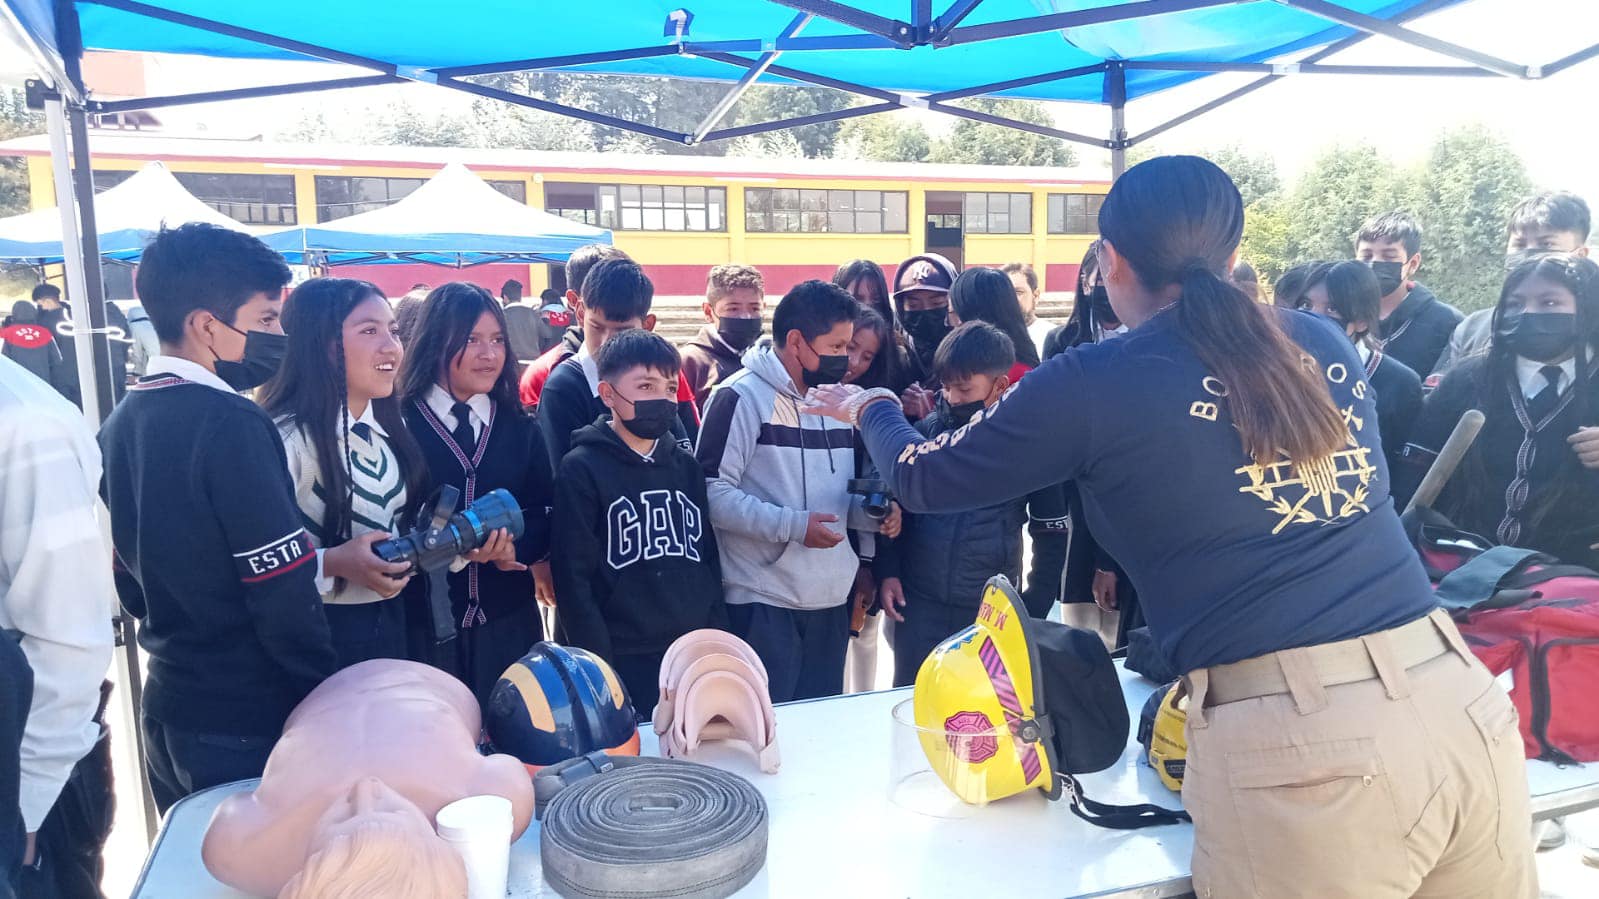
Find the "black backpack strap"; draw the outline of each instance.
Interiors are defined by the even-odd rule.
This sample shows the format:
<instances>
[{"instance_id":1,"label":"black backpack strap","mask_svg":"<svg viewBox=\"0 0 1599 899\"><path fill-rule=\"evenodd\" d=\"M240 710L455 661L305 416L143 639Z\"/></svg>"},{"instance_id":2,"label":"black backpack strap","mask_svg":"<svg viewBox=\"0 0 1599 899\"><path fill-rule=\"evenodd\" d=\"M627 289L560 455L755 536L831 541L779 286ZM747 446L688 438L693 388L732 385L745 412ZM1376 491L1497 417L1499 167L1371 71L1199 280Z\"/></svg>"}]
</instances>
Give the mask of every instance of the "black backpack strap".
<instances>
[{"instance_id":1,"label":"black backpack strap","mask_svg":"<svg viewBox=\"0 0 1599 899\"><path fill-rule=\"evenodd\" d=\"M1186 811L1170 809L1149 803L1126 805L1117 805L1101 803L1086 797L1079 782L1071 774L1059 773L1065 793L1073 813L1090 824L1109 829L1128 830L1192 822L1191 816Z\"/></svg>"}]
</instances>

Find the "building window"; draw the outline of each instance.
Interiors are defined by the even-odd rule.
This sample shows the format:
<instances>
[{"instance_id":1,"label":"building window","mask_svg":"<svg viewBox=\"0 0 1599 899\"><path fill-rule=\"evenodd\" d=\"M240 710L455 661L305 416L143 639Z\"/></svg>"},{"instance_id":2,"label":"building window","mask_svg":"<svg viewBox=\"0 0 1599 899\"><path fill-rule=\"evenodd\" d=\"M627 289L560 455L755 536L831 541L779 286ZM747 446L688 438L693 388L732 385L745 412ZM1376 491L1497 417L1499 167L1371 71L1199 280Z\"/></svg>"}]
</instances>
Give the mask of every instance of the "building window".
<instances>
[{"instance_id":1,"label":"building window","mask_svg":"<svg viewBox=\"0 0 1599 899\"><path fill-rule=\"evenodd\" d=\"M488 180L487 183L498 192L516 201L525 205L527 201L526 188L526 182L519 180Z\"/></svg>"},{"instance_id":2,"label":"building window","mask_svg":"<svg viewBox=\"0 0 1599 899\"><path fill-rule=\"evenodd\" d=\"M746 231L769 233L907 233L907 196L905 192L869 190L837 190L774 188L745 188Z\"/></svg>"},{"instance_id":3,"label":"building window","mask_svg":"<svg viewBox=\"0 0 1599 899\"><path fill-rule=\"evenodd\" d=\"M1031 195L1024 193L966 193L963 202L965 233L1010 234L1031 234Z\"/></svg>"},{"instance_id":4,"label":"building window","mask_svg":"<svg viewBox=\"0 0 1599 899\"><path fill-rule=\"evenodd\" d=\"M345 176L316 176L315 181L318 222L326 222L383 208L407 196L421 186L426 179L419 178L353 177Z\"/></svg>"},{"instance_id":5,"label":"building window","mask_svg":"<svg viewBox=\"0 0 1599 899\"><path fill-rule=\"evenodd\" d=\"M1105 197L1100 194L1051 194L1048 198L1047 214L1049 234L1098 234L1098 216Z\"/></svg>"},{"instance_id":6,"label":"building window","mask_svg":"<svg viewBox=\"0 0 1599 899\"><path fill-rule=\"evenodd\" d=\"M134 171L105 170L105 171L92 171L92 178L93 188L96 193L100 193L119 185L133 175Z\"/></svg>"},{"instance_id":7,"label":"building window","mask_svg":"<svg viewBox=\"0 0 1599 899\"><path fill-rule=\"evenodd\" d=\"M579 222L615 230L711 232L726 231L726 190L722 187L670 185L596 184L547 182L545 186L545 210Z\"/></svg>"},{"instance_id":8,"label":"building window","mask_svg":"<svg viewBox=\"0 0 1599 899\"><path fill-rule=\"evenodd\" d=\"M255 225L293 225L297 223L296 196L293 175L231 174L175 173L177 180L196 197L221 213L241 223Z\"/></svg>"}]
</instances>

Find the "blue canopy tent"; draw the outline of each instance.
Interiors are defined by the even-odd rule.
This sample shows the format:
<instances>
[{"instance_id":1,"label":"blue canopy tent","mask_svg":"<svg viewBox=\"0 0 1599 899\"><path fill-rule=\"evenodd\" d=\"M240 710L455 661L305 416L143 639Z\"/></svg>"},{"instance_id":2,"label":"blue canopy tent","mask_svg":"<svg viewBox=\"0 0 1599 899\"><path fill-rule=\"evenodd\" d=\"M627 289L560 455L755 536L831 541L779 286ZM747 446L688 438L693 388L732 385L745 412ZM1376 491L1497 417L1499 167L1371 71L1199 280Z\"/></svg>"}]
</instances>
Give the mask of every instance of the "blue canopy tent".
<instances>
[{"instance_id":1,"label":"blue canopy tent","mask_svg":"<svg viewBox=\"0 0 1599 899\"><path fill-rule=\"evenodd\" d=\"M46 108L66 244L82 248L67 259L69 293L96 338L77 342L85 395L85 413L95 422L110 410L112 398L101 279L81 262L98 258L92 191L87 115L413 81L608 125L686 145L906 108L919 108L1095 146L1111 152L1113 173L1122 172L1128 147L1285 77L1321 74L1369 74L1534 79L1551 76L1599 54L1599 42L1541 66L1520 64L1417 32L1405 23L1464 0L674 0L605 0L604 4L529 3L524 0L465 0L443 10L431 0L281 0L263 4L199 0L0 0L0 27L13 32L43 77L30 85L30 99ZM78 66L84 49L198 54L217 58L321 60L364 69L368 74L289 84L108 101L87 96ZM725 81L728 93L689 131L680 132L506 91L472 79L500 73L549 70ZM734 127L721 123L754 83L806 84L842 90L860 99L851 108ZM1108 134L1092 136L961 107L960 99L998 97L1105 104L1111 112ZM1132 133L1126 127L1127 102L1214 74L1232 72L1260 76L1177 117ZM1447 62L1436 65L1343 65L1326 61L1374 34L1432 52ZM129 694L137 692L139 668L129 653Z\"/></svg>"},{"instance_id":2,"label":"blue canopy tent","mask_svg":"<svg viewBox=\"0 0 1599 899\"><path fill-rule=\"evenodd\" d=\"M419 262L460 268L495 262L563 263L575 249L590 243L612 243L612 232L535 209L504 195L461 164L452 162L412 193L393 205L334 221L294 227L263 236L262 240L294 263L326 265Z\"/></svg>"}]
</instances>

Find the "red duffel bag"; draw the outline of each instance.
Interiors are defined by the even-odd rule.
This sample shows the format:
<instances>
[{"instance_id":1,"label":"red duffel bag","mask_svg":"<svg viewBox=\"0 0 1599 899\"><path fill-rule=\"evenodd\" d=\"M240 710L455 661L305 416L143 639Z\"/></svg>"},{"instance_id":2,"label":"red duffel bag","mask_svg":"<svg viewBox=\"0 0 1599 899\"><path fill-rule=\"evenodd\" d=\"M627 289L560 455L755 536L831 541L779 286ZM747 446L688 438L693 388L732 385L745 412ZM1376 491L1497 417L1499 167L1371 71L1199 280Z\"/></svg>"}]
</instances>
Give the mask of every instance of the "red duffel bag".
<instances>
[{"instance_id":1,"label":"red duffel bag","mask_svg":"<svg viewBox=\"0 0 1599 899\"><path fill-rule=\"evenodd\" d=\"M1471 651L1506 685L1519 714L1526 756L1563 763L1599 761L1599 574L1579 566L1563 565L1550 557L1514 547L1495 547L1471 559L1443 577L1436 587L1440 604L1451 611Z\"/></svg>"}]
</instances>

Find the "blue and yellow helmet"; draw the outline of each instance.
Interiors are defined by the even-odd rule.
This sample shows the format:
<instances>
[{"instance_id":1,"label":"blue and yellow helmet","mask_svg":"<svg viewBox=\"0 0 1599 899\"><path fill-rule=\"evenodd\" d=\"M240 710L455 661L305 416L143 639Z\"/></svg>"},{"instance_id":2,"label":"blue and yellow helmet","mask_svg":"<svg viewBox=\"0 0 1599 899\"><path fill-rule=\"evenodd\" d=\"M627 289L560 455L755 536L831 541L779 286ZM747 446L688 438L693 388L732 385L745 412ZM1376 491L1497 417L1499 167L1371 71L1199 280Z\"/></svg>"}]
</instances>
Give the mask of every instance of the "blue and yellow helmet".
<instances>
[{"instance_id":1,"label":"blue and yellow helmet","mask_svg":"<svg viewBox=\"0 0 1599 899\"><path fill-rule=\"evenodd\" d=\"M495 750L519 758L531 771L595 751L626 755L638 755L639 737L634 710L623 684L607 662L583 649L542 641L504 672L492 691L485 713L486 730Z\"/></svg>"}]
</instances>

